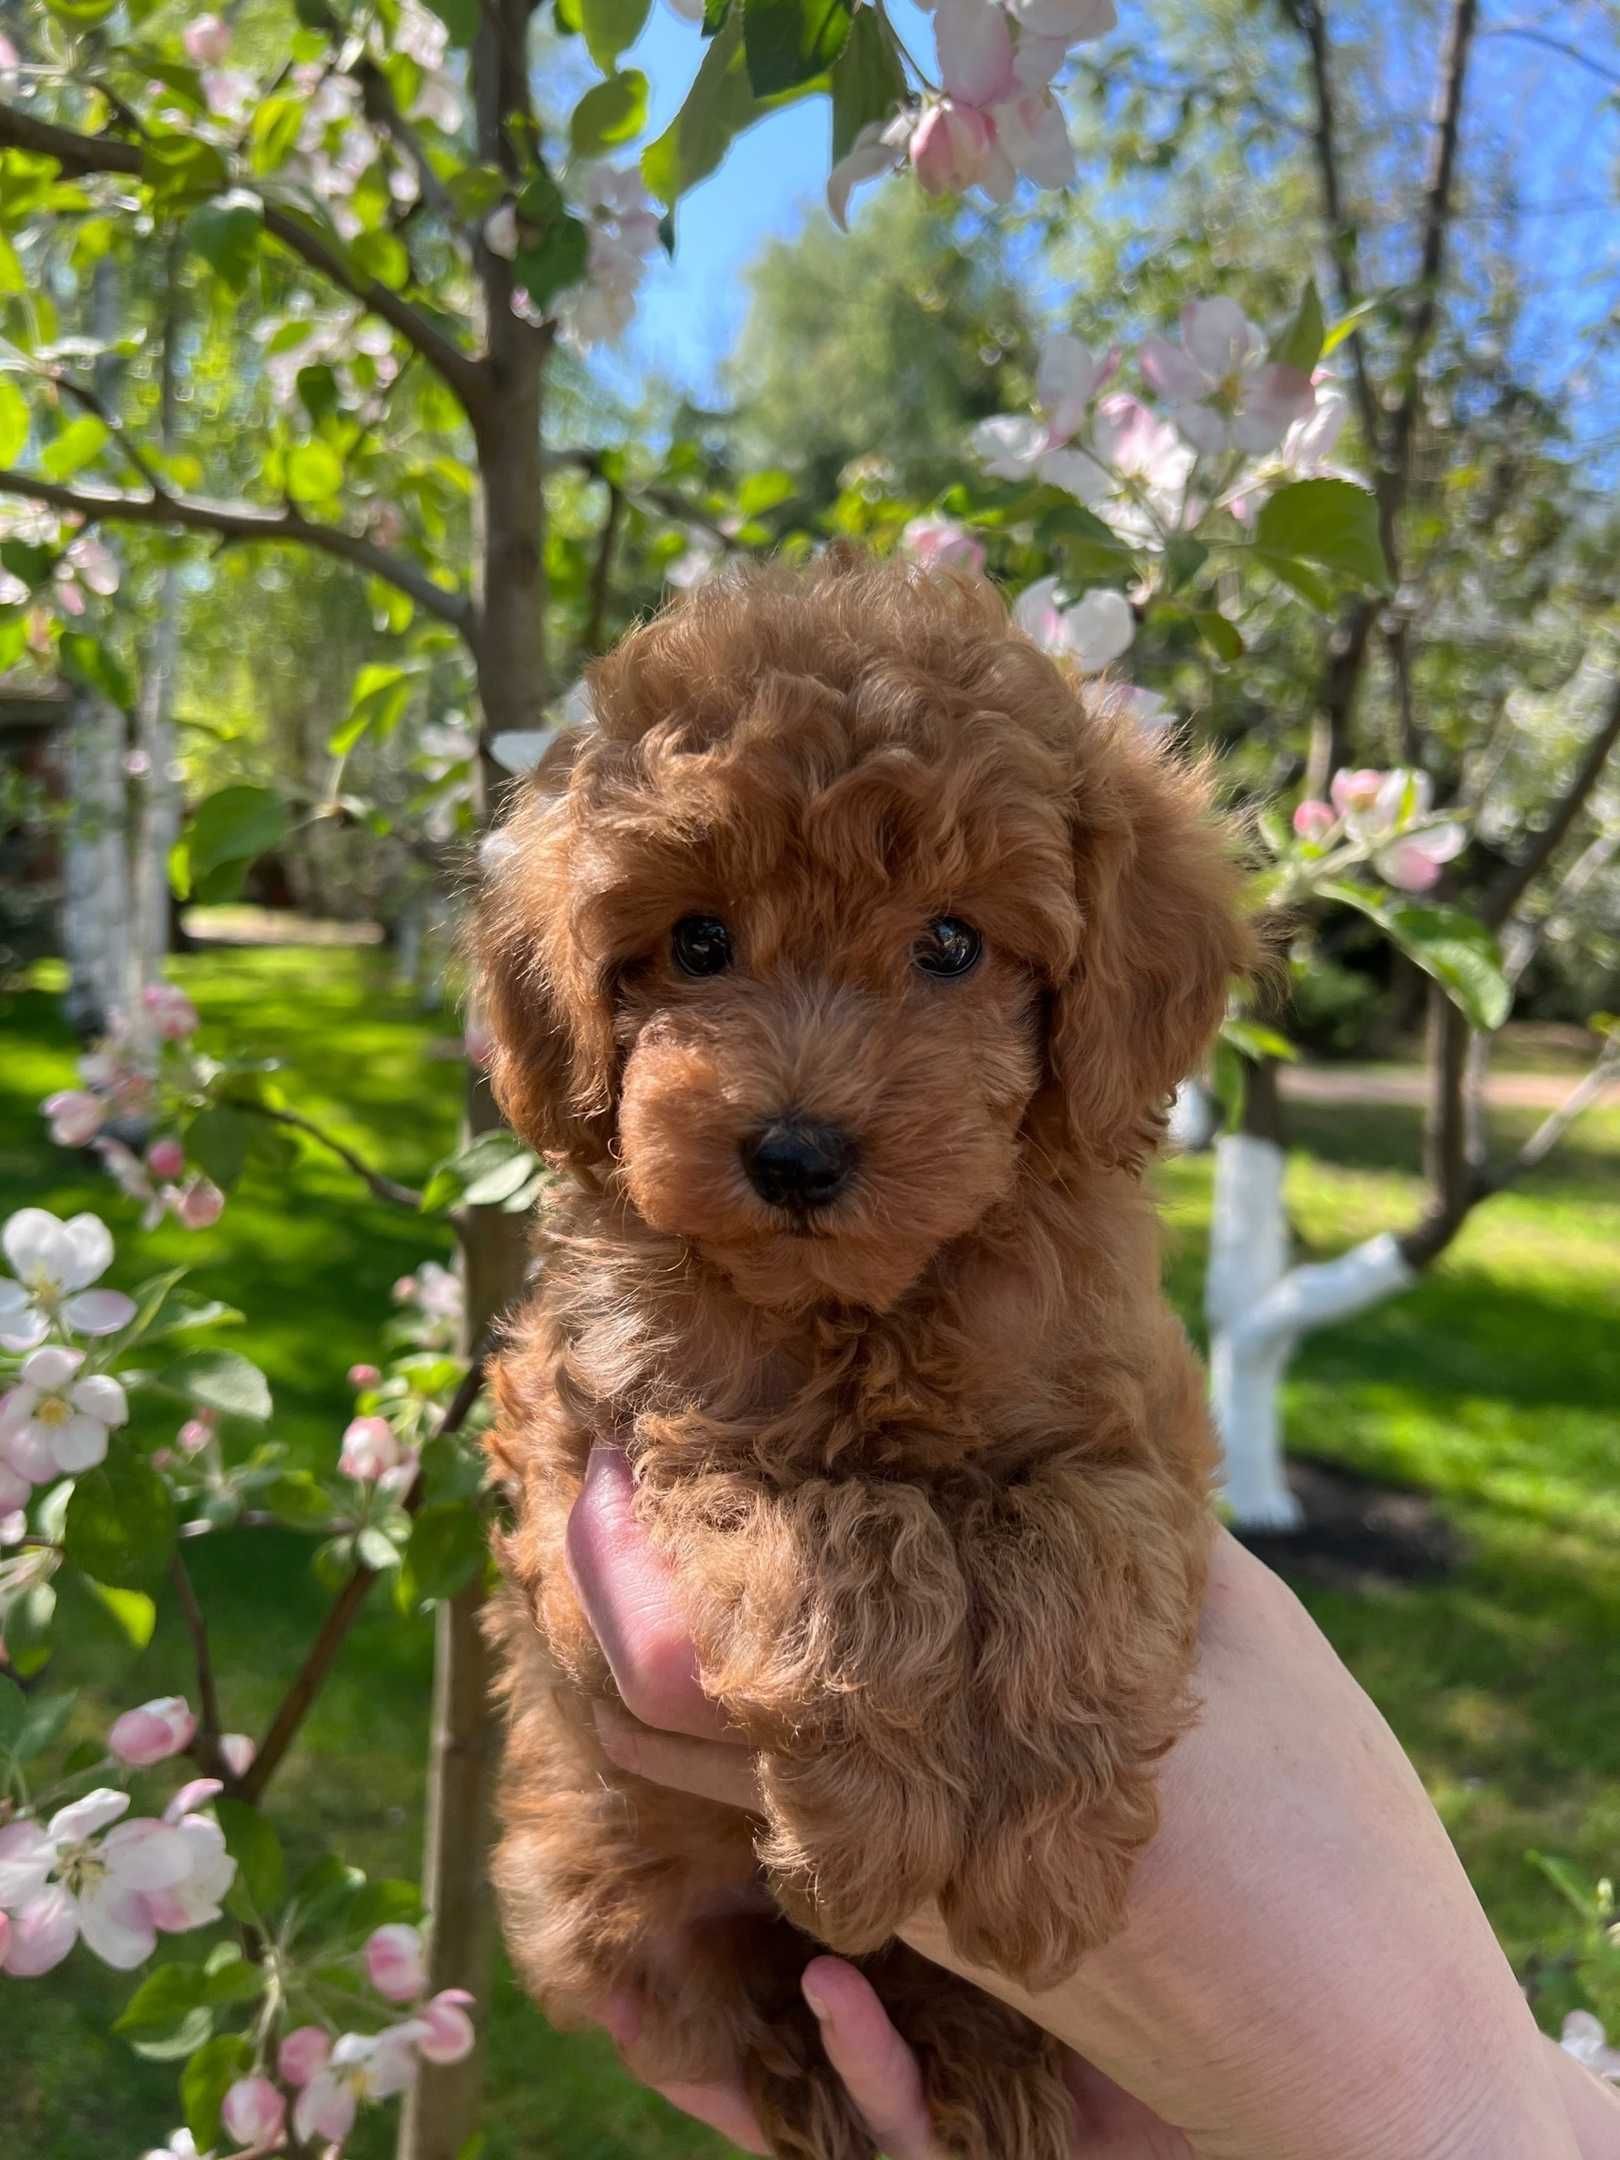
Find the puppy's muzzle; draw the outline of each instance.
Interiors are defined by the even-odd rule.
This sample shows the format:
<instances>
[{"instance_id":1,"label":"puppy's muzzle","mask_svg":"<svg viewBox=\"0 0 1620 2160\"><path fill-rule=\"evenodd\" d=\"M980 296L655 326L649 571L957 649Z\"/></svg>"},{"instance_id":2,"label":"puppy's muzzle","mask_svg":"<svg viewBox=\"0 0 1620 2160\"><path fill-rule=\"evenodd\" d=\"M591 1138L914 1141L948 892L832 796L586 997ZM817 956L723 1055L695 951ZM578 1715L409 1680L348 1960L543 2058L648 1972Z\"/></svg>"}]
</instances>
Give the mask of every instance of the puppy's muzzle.
<instances>
[{"instance_id":1,"label":"puppy's muzzle","mask_svg":"<svg viewBox=\"0 0 1620 2160\"><path fill-rule=\"evenodd\" d=\"M743 1140L740 1149L745 1172L756 1193L770 1206L802 1214L828 1206L845 1190L853 1174L860 1150L852 1137L838 1128L788 1117L767 1124Z\"/></svg>"}]
</instances>

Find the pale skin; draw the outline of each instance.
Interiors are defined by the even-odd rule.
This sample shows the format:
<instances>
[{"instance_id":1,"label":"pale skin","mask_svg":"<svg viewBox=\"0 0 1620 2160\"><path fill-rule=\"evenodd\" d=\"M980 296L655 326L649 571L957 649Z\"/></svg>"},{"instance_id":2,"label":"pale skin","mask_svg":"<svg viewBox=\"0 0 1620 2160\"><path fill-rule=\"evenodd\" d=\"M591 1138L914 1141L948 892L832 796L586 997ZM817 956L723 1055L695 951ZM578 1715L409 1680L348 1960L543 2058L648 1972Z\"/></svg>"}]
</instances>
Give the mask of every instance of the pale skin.
<instances>
[{"instance_id":1,"label":"pale skin","mask_svg":"<svg viewBox=\"0 0 1620 2160\"><path fill-rule=\"evenodd\" d=\"M1222 1532L1216 1542L1200 1636L1200 1719L1162 1767L1163 1827L1139 1863L1123 1930L1063 1985L1038 1997L958 1957L927 1910L902 1930L910 1945L1020 2009L1066 2044L1076 2105L1075 2155L1086 2160L1620 2160L1620 2098L1540 2033L1419 1780L1383 1720L1282 1581ZM605 1750L622 1769L749 1810L758 1807L754 1765L702 1691L668 1570L634 1519L630 1471L621 1452L597 1449L568 1529L569 1569L631 1715L605 1707L598 1718ZM931 2140L915 2063L858 1970L824 1955L808 1960L802 1984L828 2053L888 2160L946 2160ZM664 2088L668 2098L753 2152L766 2150L739 2088ZM634 2068L636 2005L621 1999L600 2012Z\"/></svg>"}]
</instances>

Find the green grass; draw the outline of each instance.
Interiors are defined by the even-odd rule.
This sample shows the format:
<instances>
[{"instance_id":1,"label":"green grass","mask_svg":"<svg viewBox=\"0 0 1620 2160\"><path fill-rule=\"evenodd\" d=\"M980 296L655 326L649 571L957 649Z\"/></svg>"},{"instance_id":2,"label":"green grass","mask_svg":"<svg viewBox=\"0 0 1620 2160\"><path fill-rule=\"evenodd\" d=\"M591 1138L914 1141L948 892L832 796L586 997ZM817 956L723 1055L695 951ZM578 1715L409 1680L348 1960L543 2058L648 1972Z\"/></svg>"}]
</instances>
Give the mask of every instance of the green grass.
<instances>
[{"instance_id":1,"label":"green grass","mask_svg":"<svg viewBox=\"0 0 1620 2160\"><path fill-rule=\"evenodd\" d=\"M1514 1960L1567 1938L1557 1897L1523 1859L1531 1845L1564 1853L1594 1879L1620 1857L1620 1221L1620 1110L1596 1114L1530 1185L1482 1210L1439 1271L1410 1296L1305 1346L1288 1386L1289 1433L1300 1451L1429 1488L1466 1543L1465 1563L1445 1582L1308 1596L1314 1610L1414 1757ZM446 1245L442 1231L373 1203L335 1162L310 1149L286 1180L247 1179L212 1232L136 1234L129 1202L44 1138L37 1101L72 1078L74 1048L44 986L0 1000L0 1212L29 1203L102 1212L121 1241L117 1280L186 1260L199 1290L249 1313L240 1341L271 1376L276 1434L293 1460L329 1468L349 1406L345 1367L373 1352L394 1277ZM457 1074L449 1019L425 1020L391 988L383 956L373 951L285 949L196 955L176 967L217 1041L282 1057L297 1102L403 1180L417 1181L454 1133ZM409 1873L417 1857L430 1659L428 1630L374 1597L277 1788L277 1816L295 1858L331 1841L372 1870ZM53 1981L4 1993L9 2144L32 2160L89 2160L142 2150L175 2121L172 2066L141 2062L108 2029L129 1984L79 1953ZM622 2077L605 2042L557 2038L504 1980L494 2003L486 2160L663 2160L720 2149ZM187 1553L213 1625L230 1726L259 1728L309 1639L323 1603L297 1536L247 1531L199 1540ZM1417 1112L1332 1106L1299 1110L1288 1198L1302 1236L1325 1249L1409 1218L1416 1204ZM186 1648L167 1612L149 1649L133 1662L86 1619L69 1631L61 1677L88 1687L87 1716L190 1683ZM1209 1201L1208 1161L1186 1161L1164 1172L1174 1295L1194 1317ZM382 2118L352 2148L358 2160L387 2149ZM1504 1142L1530 1126L1528 1111L1499 1119Z\"/></svg>"}]
</instances>

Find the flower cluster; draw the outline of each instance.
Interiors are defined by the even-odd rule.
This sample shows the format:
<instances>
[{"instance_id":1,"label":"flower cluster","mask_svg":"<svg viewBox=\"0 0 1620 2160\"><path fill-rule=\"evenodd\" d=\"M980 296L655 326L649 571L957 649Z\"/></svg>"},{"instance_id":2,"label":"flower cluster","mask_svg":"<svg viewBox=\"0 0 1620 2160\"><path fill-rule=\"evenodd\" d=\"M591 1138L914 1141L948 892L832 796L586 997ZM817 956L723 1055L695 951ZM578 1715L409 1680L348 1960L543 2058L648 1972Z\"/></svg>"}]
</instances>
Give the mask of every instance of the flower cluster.
<instances>
[{"instance_id":1,"label":"flower cluster","mask_svg":"<svg viewBox=\"0 0 1620 2160\"><path fill-rule=\"evenodd\" d=\"M1110 0L933 0L940 91L888 120L865 127L828 178L828 203L836 222L845 225L852 188L908 161L919 183L931 195L958 193L977 187L999 204L1010 199L1021 177L1047 189L1067 186L1075 179L1075 159L1063 114L1051 88L1073 47L1106 36L1117 20Z\"/></svg>"},{"instance_id":2,"label":"flower cluster","mask_svg":"<svg viewBox=\"0 0 1620 2160\"><path fill-rule=\"evenodd\" d=\"M568 176L570 203L587 230L587 257L583 278L565 290L554 311L564 337L578 349L619 341L630 327L648 259L660 244L660 216L636 169L591 160L577 165ZM525 240L520 207L509 201L496 208L485 221L483 239L490 252L511 262L519 259ZM549 317L535 305L520 283L514 293L513 309L538 324Z\"/></svg>"},{"instance_id":3,"label":"flower cluster","mask_svg":"<svg viewBox=\"0 0 1620 2160\"><path fill-rule=\"evenodd\" d=\"M427 1350L452 1349L460 1339L465 1309L465 1290L460 1275L431 1259L420 1263L414 1272L397 1279L392 1287L393 1300L402 1309L395 1327L401 1338Z\"/></svg>"},{"instance_id":4,"label":"flower cluster","mask_svg":"<svg viewBox=\"0 0 1620 2160\"><path fill-rule=\"evenodd\" d=\"M1426 772L1389 769L1341 769L1331 780L1328 801L1306 799L1297 806L1293 815L1294 832L1315 854L1344 849L1356 859L1368 859L1389 884L1412 894L1428 891L1438 883L1444 864L1457 856L1467 842L1467 831L1457 820L1432 816L1432 782Z\"/></svg>"},{"instance_id":5,"label":"flower cluster","mask_svg":"<svg viewBox=\"0 0 1620 2160\"><path fill-rule=\"evenodd\" d=\"M183 1146L172 1134L148 1137L151 1127L171 1103L196 1099L206 1088L210 1072L190 1045L200 1019L189 997L169 983L148 984L133 1014L115 1014L106 1036L80 1060L80 1087L51 1094L41 1105L53 1141L62 1147L91 1147L122 1191L142 1205L142 1228L151 1228L167 1214L188 1229L205 1229L217 1221L226 1202L218 1186L199 1170L188 1168Z\"/></svg>"}]
</instances>

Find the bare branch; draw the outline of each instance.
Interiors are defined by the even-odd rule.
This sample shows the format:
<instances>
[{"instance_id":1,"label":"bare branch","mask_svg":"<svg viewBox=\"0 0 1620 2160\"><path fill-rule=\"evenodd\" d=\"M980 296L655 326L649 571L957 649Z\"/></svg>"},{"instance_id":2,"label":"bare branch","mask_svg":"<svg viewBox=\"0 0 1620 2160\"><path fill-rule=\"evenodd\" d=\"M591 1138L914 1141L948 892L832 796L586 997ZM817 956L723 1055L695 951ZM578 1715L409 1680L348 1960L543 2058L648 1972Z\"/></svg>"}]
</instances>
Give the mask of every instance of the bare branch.
<instances>
[{"instance_id":1,"label":"bare branch","mask_svg":"<svg viewBox=\"0 0 1620 2160\"><path fill-rule=\"evenodd\" d=\"M1583 67L1608 84L1620 87L1620 72L1607 67L1581 47L1530 25L1518 24L1488 25L1478 33L1483 37L1511 38L1534 44L1559 55Z\"/></svg>"},{"instance_id":2,"label":"bare branch","mask_svg":"<svg viewBox=\"0 0 1620 2160\"><path fill-rule=\"evenodd\" d=\"M602 637L615 547L626 504L626 498L621 488L613 480L606 480L608 503L600 533L590 583L587 620L581 637L581 647L584 657L594 656L602 650Z\"/></svg>"},{"instance_id":3,"label":"bare branch","mask_svg":"<svg viewBox=\"0 0 1620 2160\"><path fill-rule=\"evenodd\" d=\"M489 386L483 361L457 347L421 310L382 283L359 274L325 235L312 223L270 202L262 203L264 229L318 273L390 324L452 388L470 415L486 405ZM15 147L52 157L67 172L82 176L97 173L121 173L137 178L144 170L141 150L115 138L85 136L0 101L0 147Z\"/></svg>"},{"instance_id":4,"label":"bare branch","mask_svg":"<svg viewBox=\"0 0 1620 2160\"><path fill-rule=\"evenodd\" d=\"M166 484L161 475L153 468L145 453L132 439L95 389L64 375L52 375L48 378L63 393L71 397L102 423L137 476L157 494L164 493Z\"/></svg>"},{"instance_id":5,"label":"bare branch","mask_svg":"<svg viewBox=\"0 0 1620 2160\"><path fill-rule=\"evenodd\" d=\"M177 1548L170 1560L170 1572L184 1621L192 1642L197 1678L200 1717L191 1750L203 1771L209 1776L227 1776L220 1749L221 1717L207 1624L181 1553Z\"/></svg>"},{"instance_id":6,"label":"bare branch","mask_svg":"<svg viewBox=\"0 0 1620 2160\"><path fill-rule=\"evenodd\" d=\"M1606 1038L1604 1049L1580 1082L1546 1118L1506 1165L1486 1176L1480 1198L1499 1192L1535 1168L1552 1152L1579 1117L1597 1102L1610 1085L1620 1080L1620 1031Z\"/></svg>"},{"instance_id":7,"label":"bare branch","mask_svg":"<svg viewBox=\"0 0 1620 2160\"><path fill-rule=\"evenodd\" d=\"M391 1205L415 1212L419 1211L422 1197L420 1192L377 1171L344 1142L301 1114L255 1101L244 1101L235 1107L311 1138L339 1159L362 1180L375 1197Z\"/></svg>"},{"instance_id":8,"label":"bare branch","mask_svg":"<svg viewBox=\"0 0 1620 2160\"><path fill-rule=\"evenodd\" d=\"M1534 837L1522 856L1503 870L1483 900L1479 913L1491 927L1499 927L1508 920L1529 888L1561 846L1592 793L1620 739L1620 674L1612 686L1607 716L1591 738L1563 794L1556 801L1547 822Z\"/></svg>"},{"instance_id":9,"label":"bare branch","mask_svg":"<svg viewBox=\"0 0 1620 2160\"><path fill-rule=\"evenodd\" d=\"M419 566L358 534L308 518L294 508L272 511L248 504L196 497L160 488L147 496L68 486L31 474L0 468L0 493L39 501L94 523L106 522L187 529L215 534L232 541L306 545L343 560L403 591L423 609L457 629L470 642L477 634L477 617L471 599L437 585Z\"/></svg>"}]
</instances>

